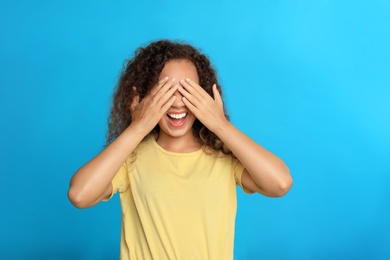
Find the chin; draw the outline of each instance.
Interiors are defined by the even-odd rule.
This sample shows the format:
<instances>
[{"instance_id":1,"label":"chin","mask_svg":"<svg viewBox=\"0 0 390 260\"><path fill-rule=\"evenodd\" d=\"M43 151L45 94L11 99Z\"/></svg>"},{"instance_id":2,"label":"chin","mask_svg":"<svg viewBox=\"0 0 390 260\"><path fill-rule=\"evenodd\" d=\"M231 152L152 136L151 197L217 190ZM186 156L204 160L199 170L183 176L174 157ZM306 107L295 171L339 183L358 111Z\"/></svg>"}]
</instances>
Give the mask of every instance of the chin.
<instances>
[{"instance_id":1,"label":"chin","mask_svg":"<svg viewBox=\"0 0 390 260\"><path fill-rule=\"evenodd\" d=\"M160 127L160 132L164 132L164 134L173 138L178 138L186 136L190 134L192 135L193 133L192 127L191 129L165 129Z\"/></svg>"},{"instance_id":2,"label":"chin","mask_svg":"<svg viewBox=\"0 0 390 260\"><path fill-rule=\"evenodd\" d=\"M160 124L160 136L163 135L167 136L165 137L175 138L179 138L193 136L193 132L192 125L191 126L187 125L180 128L175 128L171 126L168 124Z\"/></svg>"}]
</instances>

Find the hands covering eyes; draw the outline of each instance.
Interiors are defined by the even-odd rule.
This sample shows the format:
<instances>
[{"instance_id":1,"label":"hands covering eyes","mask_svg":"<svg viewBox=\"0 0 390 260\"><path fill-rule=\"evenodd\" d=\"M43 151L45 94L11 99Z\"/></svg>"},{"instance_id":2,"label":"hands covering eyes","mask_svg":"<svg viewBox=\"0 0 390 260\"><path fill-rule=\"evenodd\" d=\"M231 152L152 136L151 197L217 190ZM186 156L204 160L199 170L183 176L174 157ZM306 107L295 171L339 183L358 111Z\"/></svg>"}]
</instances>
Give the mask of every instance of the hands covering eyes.
<instances>
[{"instance_id":1,"label":"hands covering eyes","mask_svg":"<svg viewBox=\"0 0 390 260\"><path fill-rule=\"evenodd\" d=\"M182 96L182 101L185 105L210 131L214 131L223 124L226 120L224 113L222 98L214 83L213 88L214 99L200 86L190 79L180 80L179 84L175 84L175 78L170 79L166 77L159 81L157 85L152 90L150 94L145 97L142 101L139 101L139 96L136 96L133 101L130 108L132 112L132 122L141 124L142 127L149 133L158 123L162 117L166 114L168 110L174 103L176 98L175 93L177 90ZM137 90L134 86L132 90Z\"/></svg>"}]
</instances>

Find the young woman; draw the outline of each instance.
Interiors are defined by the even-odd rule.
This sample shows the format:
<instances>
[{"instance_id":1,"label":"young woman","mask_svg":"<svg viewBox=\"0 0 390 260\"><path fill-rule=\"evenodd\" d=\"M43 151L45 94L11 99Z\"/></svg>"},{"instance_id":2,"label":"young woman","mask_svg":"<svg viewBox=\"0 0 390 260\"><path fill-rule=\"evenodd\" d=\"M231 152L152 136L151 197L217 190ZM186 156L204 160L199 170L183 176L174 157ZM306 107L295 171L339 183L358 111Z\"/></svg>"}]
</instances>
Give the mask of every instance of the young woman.
<instances>
[{"instance_id":1,"label":"young woman","mask_svg":"<svg viewBox=\"0 0 390 260\"><path fill-rule=\"evenodd\" d=\"M108 200L114 193L119 192L122 210L121 259L232 259L236 210L236 185L241 186L247 194L257 192L270 197L284 196L291 187L292 181L288 168L279 158L256 143L229 122L221 96L221 88L217 81L216 74L205 55L189 45L164 40L155 42L137 50L134 58L128 61L114 94L107 139L108 145L103 151L77 171L71 181L68 197L77 208L90 207L103 200Z\"/></svg>"}]
</instances>

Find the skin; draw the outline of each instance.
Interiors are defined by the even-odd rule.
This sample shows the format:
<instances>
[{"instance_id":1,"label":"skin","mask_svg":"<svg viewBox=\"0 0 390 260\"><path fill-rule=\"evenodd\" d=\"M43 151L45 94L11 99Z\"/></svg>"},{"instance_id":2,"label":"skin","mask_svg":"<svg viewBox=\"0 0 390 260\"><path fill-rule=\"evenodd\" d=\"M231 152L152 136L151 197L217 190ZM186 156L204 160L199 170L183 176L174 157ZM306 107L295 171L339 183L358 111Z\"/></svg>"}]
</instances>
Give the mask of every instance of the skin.
<instances>
[{"instance_id":1,"label":"skin","mask_svg":"<svg viewBox=\"0 0 390 260\"><path fill-rule=\"evenodd\" d=\"M111 181L123 163L143 139L159 123L160 131L156 142L164 149L174 152L192 152L200 149L201 145L191 129L196 117L209 129L215 133L231 150L241 162L245 168L242 178L242 183L244 187L267 196L276 197L286 195L292 184L292 179L286 165L276 156L259 145L239 130L225 118L222 99L214 84L213 89L214 99L200 86L196 69L190 61L184 60L173 60L166 63L161 73L159 82L145 98L140 102L137 96L130 107L132 111L132 122L120 136L100 153L76 172L71 180L68 195L71 202L78 208L86 208L94 205L112 194L112 188ZM187 112L186 118L183 125L176 127L170 123L167 114Z\"/></svg>"},{"instance_id":2,"label":"skin","mask_svg":"<svg viewBox=\"0 0 390 260\"><path fill-rule=\"evenodd\" d=\"M178 90L174 94L176 97L174 102L165 115L159 121L160 132L156 142L166 150L174 152L192 152L201 148L201 144L199 143L198 139L193 133L192 126L196 118L194 114L187 108L183 101L183 97ZM190 62L186 60L174 60L166 63L161 73L160 78L167 77L175 79L176 87L179 87L179 81L188 78L192 78L198 85L199 81L197 71L194 65ZM183 126L179 127L171 126L170 119L167 114L180 114L181 113L187 113Z\"/></svg>"},{"instance_id":3,"label":"skin","mask_svg":"<svg viewBox=\"0 0 390 260\"><path fill-rule=\"evenodd\" d=\"M244 187L270 197L277 197L285 195L292 186L292 178L288 168L280 158L268 151L262 147L239 130L225 118L223 110L223 104L222 99L214 84L213 89L214 99L200 86L193 80L188 78L180 81L181 85L178 87L178 91L182 94L184 103L201 122L224 142L245 167L241 180Z\"/></svg>"}]
</instances>

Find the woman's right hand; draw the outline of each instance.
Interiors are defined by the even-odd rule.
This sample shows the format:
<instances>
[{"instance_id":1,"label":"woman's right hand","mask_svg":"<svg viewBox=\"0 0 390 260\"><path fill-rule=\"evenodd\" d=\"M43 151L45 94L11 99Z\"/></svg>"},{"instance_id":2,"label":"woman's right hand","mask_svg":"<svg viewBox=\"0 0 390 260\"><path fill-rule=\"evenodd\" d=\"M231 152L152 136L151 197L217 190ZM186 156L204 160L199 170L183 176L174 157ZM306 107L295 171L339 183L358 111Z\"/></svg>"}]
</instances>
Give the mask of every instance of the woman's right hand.
<instances>
[{"instance_id":1,"label":"woman's right hand","mask_svg":"<svg viewBox=\"0 0 390 260\"><path fill-rule=\"evenodd\" d=\"M148 134L158 123L162 117L172 105L176 98L174 94L178 88L178 84L174 84L175 78L170 79L166 77L161 79L157 84L146 97L139 101L139 94L134 98L130 108L132 116L132 124L135 124L139 126ZM137 91L135 86L132 91Z\"/></svg>"},{"instance_id":2,"label":"woman's right hand","mask_svg":"<svg viewBox=\"0 0 390 260\"><path fill-rule=\"evenodd\" d=\"M177 83L173 87L174 79L163 78L141 102L138 96L134 99L130 108L132 112L132 122L129 127L108 146L101 152L77 171L74 175L71 180L68 196L71 202L78 208L83 208L92 206L109 196L112 192L112 186L111 182L121 166L142 140L158 123L161 118L175 101L175 96L174 94L177 89Z\"/></svg>"}]
</instances>

